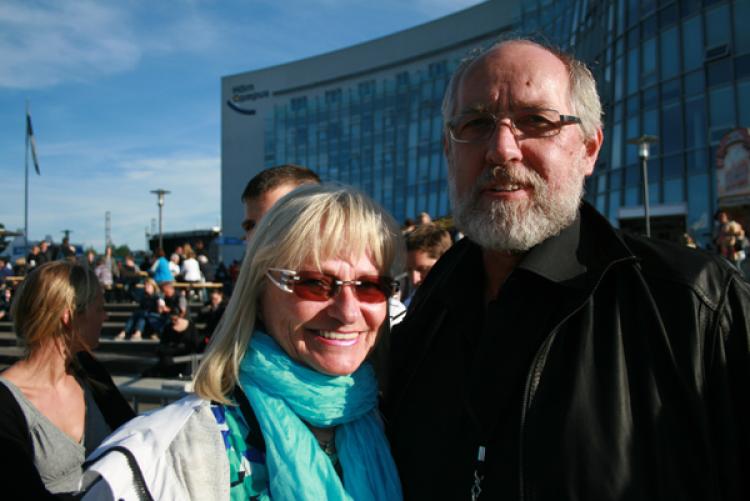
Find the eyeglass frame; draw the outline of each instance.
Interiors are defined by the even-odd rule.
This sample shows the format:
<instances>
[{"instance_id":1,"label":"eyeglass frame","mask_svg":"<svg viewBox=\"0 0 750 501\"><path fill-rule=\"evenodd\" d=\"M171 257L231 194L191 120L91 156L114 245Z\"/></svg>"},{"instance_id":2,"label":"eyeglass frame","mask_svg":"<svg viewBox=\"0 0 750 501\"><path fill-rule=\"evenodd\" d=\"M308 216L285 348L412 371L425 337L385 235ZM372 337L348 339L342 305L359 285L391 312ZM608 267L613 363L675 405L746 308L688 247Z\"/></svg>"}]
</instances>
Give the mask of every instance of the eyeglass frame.
<instances>
[{"instance_id":1,"label":"eyeglass frame","mask_svg":"<svg viewBox=\"0 0 750 501\"><path fill-rule=\"evenodd\" d=\"M576 124L582 124L581 118L574 115L563 114L556 110L547 108L523 108L516 111L499 114L488 111L470 111L459 114L450 119L446 124L451 140L460 144L478 144L490 140L494 134L498 132L498 125L502 119L509 118L509 124L508 125L511 132L516 139L538 138L544 138L553 137L559 134L564 126ZM512 116L517 113L543 111L556 113L559 117L559 121L551 122L556 127L549 129L551 134L529 135L521 131ZM486 138L475 140L466 140L457 138L454 133L455 123L459 118L471 115L484 116L491 117L494 121L494 127Z\"/></svg>"},{"instance_id":2,"label":"eyeglass frame","mask_svg":"<svg viewBox=\"0 0 750 501\"><path fill-rule=\"evenodd\" d=\"M324 276L332 279L331 294L325 299L318 300L307 298L302 298L289 286L289 282L299 281L302 277L298 274L307 270L302 270L298 271L280 268L269 268L265 274L273 284L283 291L289 293L306 300L323 302L331 299L335 299L341 292L345 286L355 286L360 285L365 282L359 279L349 280L342 280L335 276L320 272L319 273ZM372 275L367 278L378 278L380 281L379 286L388 285L390 293L384 293L385 298L383 302L387 302L390 298L396 295L400 289L399 282L387 276ZM378 304L375 302L361 301L355 289L355 297L360 301L369 304ZM275 272L280 274L280 280L273 276L270 272Z\"/></svg>"}]
</instances>

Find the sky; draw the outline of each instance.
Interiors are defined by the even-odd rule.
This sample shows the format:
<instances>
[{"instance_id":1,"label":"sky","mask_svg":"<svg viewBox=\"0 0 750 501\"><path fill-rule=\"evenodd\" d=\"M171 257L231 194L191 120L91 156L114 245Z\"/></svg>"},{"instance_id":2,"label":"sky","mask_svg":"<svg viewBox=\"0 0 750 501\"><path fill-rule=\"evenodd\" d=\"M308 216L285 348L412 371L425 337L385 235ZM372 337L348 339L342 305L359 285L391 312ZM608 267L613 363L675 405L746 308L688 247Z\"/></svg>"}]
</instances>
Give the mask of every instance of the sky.
<instances>
[{"instance_id":1,"label":"sky","mask_svg":"<svg viewBox=\"0 0 750 501\"><path fill-rule=\"evenodd\" d=\"M33 124L41 175L36 175L29 157L29 238L61 240L67 228L72 242L102 252L105 240L105 212L110 212L112 242L135 250L146 248L146 233L158 216L156 197L150 190L168 189L163 214L164 232L206 229L220 225L220 77L318 55L416 26L479 3L475 0L227 0L179 0L155 2L151 0L1 0L0 5L0 222L9 230L24 228L25 110L28 102Z\"/></svg>"}]
</instances>

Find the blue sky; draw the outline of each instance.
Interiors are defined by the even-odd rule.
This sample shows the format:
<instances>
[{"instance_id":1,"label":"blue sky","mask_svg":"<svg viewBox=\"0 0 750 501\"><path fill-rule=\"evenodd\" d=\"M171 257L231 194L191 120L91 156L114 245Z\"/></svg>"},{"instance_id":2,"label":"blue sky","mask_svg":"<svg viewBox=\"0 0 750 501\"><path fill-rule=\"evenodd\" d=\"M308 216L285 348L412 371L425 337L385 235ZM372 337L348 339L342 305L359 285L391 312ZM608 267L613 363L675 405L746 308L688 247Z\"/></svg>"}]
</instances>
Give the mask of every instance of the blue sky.
<instances>
[{"instance_id":1,"label":"blue sky","mask_svg":"<svg viewBox=\"0 0 750 501\"><path fill-rule=\"evenodd\" d=\"M156 197L149 191L158 188L170 189L164 210L164 232L210 228L220 224L220 77L296 60L376 38L441 17L479 2L475 0L253 0L249 1L187 0L175 1L107 0L1 0L0 5L0 221L10 230L24 227L24 163L25 105L29 100L42 176L30 172L29 231L32 241L49 235L59 243L63 229L72 229L71 241L103 250L106 210L111 213L112 241L138 249L145 248L145 231L157 216Z\"/></svg>"}]
</instances>

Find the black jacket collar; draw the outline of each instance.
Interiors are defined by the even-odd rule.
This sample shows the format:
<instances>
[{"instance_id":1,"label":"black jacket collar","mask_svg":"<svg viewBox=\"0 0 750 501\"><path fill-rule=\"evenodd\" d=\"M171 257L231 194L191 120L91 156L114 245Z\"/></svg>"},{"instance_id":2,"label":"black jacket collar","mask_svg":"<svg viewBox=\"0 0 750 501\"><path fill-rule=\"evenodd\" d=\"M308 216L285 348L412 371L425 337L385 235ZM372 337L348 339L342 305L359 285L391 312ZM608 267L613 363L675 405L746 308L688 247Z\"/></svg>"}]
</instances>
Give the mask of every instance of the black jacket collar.
<instances>
[{"instance_id":1,"label":"black jacket collar","mask_svg":"<svg viewBox=\"0 0 750 501\"><path fill-rule=\"evenodd\" d=\"M583 202L575 221L559 234L546 240L529 251L519 264L518 268L538 275L554 283L582 291L592 289L607 268L618 262L636 260L635 256L608 221L587 203ZM481 270L481 248L468 238L464 238L453 246L438 262L417 294L434 297L450 308L455 306L456 298L466 286L482 281Z\"/></svg>"},{"instance_id":2,"label":"black jacket collar","mask_svg":"<svg viewBox=\"0 0 750 501\"><path fill-rule=\"evenodd\" d=\"M596 282L606 268L619 261L635 259L635 257L606 219L591 206L584 201L575 221L558 235L550 238L530 250L518 267L537 274L552 282L576 288L585 288L591 285L592 280Z\"/></svg>"}]
</instances>

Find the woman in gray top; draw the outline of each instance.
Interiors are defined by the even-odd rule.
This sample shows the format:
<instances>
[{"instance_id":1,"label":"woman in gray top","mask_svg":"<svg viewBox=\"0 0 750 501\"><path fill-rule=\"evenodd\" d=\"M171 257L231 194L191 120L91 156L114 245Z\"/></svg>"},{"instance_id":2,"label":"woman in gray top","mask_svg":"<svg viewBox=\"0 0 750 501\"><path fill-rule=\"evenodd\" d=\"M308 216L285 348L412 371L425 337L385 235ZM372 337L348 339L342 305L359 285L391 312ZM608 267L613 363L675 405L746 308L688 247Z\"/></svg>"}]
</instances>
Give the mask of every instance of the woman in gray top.
<instances>
[{"instance_id":1,"label":"woman in gray top","mask_svg":"<svg viewBox=\"0 0 750 501\"><path fill-rule=\"evenodd\" d=\"M93 271L72 262L58 261L42 265L29 274L18 290L12 307L15 329L24 347L24 356L0 375L0 447L9 466L2 469L0 475L8 480L2 485L22 485L27 496L35 492L63 493L75 491L81 476L83 460L112 430L133 416L132 410L116 389L107 373L89 353L98 343L102 323L106 318L101 287Z\"/></svg>"}]
</instances>

